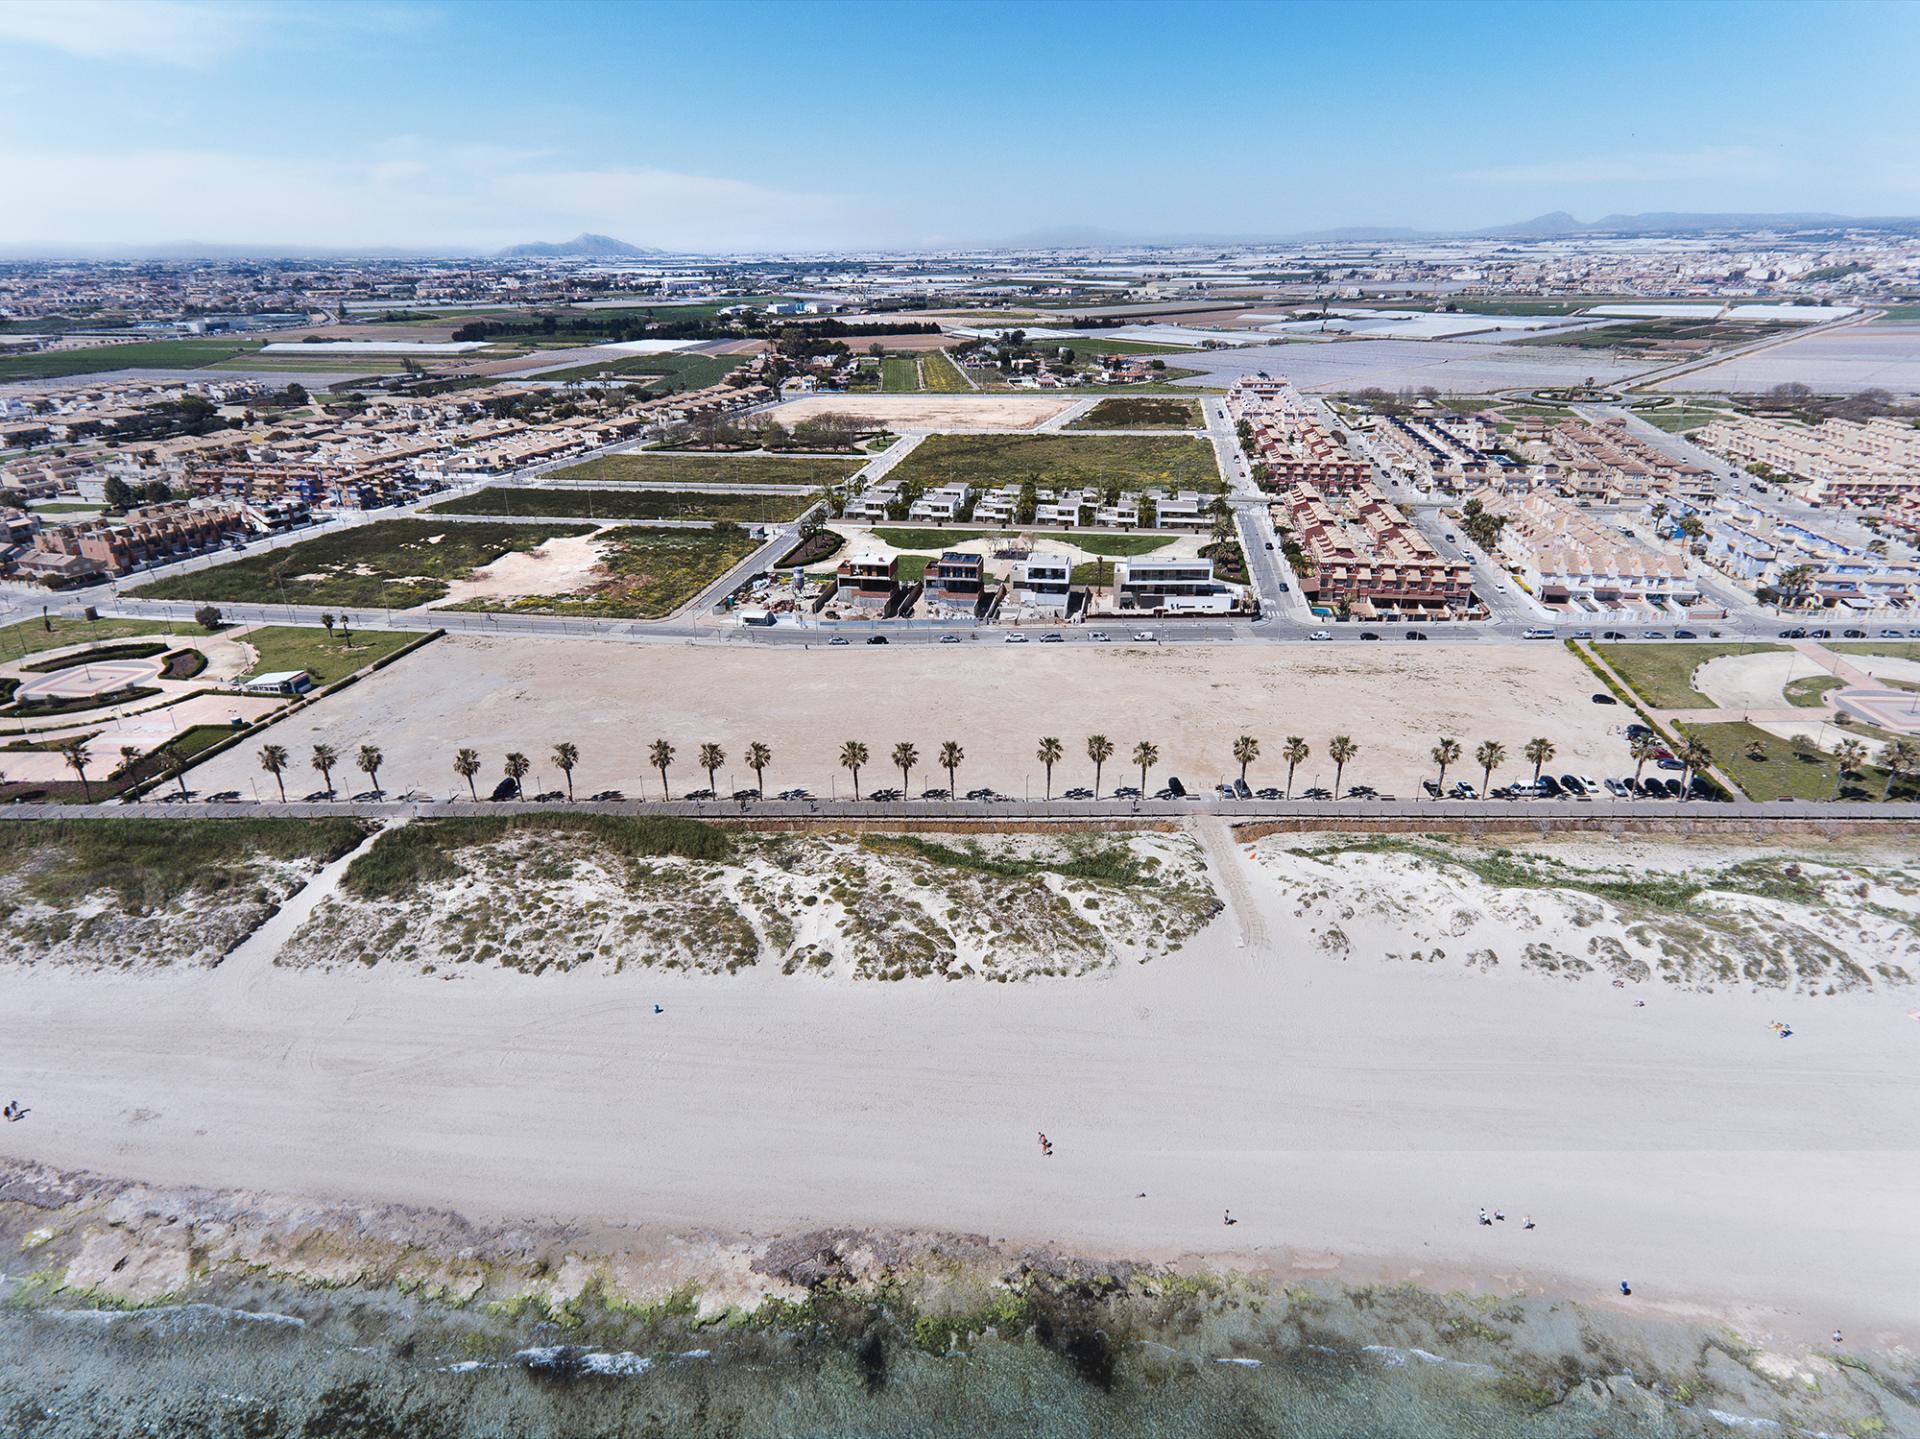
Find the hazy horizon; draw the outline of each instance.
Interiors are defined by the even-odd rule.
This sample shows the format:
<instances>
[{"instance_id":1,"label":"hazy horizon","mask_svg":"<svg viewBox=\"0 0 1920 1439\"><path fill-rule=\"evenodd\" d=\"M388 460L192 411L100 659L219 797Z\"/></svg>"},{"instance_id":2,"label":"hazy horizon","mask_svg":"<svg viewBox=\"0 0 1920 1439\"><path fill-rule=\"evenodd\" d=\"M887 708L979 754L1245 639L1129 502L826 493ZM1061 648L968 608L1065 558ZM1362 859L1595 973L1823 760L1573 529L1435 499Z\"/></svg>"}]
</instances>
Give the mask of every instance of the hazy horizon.
<instances>
[{"instance_id":1,"label":"hazy horizon","mask_svg":"<svg viewBox=\"0 0 1920 1439\"><path fill-rule=\"evenodd\" d=\"M1470 232L1550 213L1821 212L1861 218L1920 214L1919 111L1903 63L1920 37L1920 10L1887 4L1514 7L1500 4L1291 6L738 4L667 8L584 3L546 7L534 29L515 10L459 3L265 3L261 0L16 0L0 9L0 137L11 180L0 251L57 254L183 246L472 254L591 231L666 251L731 253L989 247L1035 231L1098 229L1126 237L1278 237L1338 227Z\"/></svg>"}]
</instances>

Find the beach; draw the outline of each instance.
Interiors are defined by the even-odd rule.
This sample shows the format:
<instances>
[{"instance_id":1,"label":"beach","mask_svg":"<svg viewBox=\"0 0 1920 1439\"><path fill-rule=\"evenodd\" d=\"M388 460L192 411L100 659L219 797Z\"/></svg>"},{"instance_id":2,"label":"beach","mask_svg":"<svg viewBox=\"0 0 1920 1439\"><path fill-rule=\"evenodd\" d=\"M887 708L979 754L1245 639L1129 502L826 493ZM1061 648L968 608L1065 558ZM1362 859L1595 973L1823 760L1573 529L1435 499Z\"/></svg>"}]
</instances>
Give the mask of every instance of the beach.
<instances>
[{"instance_id":1,"label":"beach","mask_svg":"<svg viewBox=\"0 0 1920 1439\"><path fill-rule=\"evenodd\" d=\"M1914 993L1893 981L1829 995L1734 983L1612 982L1505 964L1392 960L1364 937L1340 953L1323 946L1299 879L1218 832L1207 839L1227 908L1177 952L1059 980L861 983L753 967L729 974L652 970L531 976L495 966L464 969L458 982L393 964L323 971L275 966L271 944L245 946L218 968L132 972L40 967L9 970L0 1030L9 1086L33 1113L0 1129L0 1155L160 1183L435 1206L483 1219L645 1223L669 1232L768 1236L833 1225L950 1230L1081 1253L1357 1283L1390 1280L1497 1294L1528 1293L1808 1340L1836 1328L1888 1346L1914 1335L1920 1268L1909 1199L1920 1179L1913 1092L1920 1070ZM1481 1205L1508 1217L1482 1227Z\"/></svg>"}]
</instances>

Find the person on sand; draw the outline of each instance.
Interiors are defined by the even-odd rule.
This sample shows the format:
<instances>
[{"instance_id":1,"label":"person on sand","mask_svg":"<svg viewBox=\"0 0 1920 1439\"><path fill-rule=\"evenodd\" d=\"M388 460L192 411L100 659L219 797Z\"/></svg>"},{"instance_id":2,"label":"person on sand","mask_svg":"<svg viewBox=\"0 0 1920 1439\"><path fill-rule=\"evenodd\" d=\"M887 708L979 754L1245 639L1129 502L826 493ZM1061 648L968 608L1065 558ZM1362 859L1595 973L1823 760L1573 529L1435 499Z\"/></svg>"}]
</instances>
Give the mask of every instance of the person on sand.
<instances>
[{"instance_id":1,"label":"person on sand","mask_svg":"<svg viewBox=\"0 0 1920 1439\"><path fill-rule=\"evenodd\" d=\"M1535 1224L1530 1216L1523 1216L1522 1224L1524 1230L1531 1230L1535 1228Z\"/></svg>"},{"instance_id":2,"label":"person on sand","mask_svg":"<svg viewBox=\"0 0 1920 1439\"><path fill-rule=\"evenodd\" d=\"M1630 1297L1632 1293L1631 1286L1624 1280L1619 1283L1619 1289L1622 1296Z\"/></svg>"},{"instance_id":3,"label":"person on sand","mask_svg":"<svg viewBox=\"0 0 1920 1439\"><path fill-rule=\"evenodd\" d=\"M1503 1211L1496 1209L1494 1213L1494 1219L1501 1222L1505 1222L1505 1216Z\"/></svg>"},{"instance_id":4,"label":"person on sand","mask_svg":"<svg viewBox=\"0 0 1920 1439\"><path fill-rule=\"evenodd\" d=\"M1831 1338L1832 1345L1839 1346L1843 1343L1842 1331L1837 1328L1833 1332Z\"/></svg>"},{"instance_id":5,"label":"person on sand","mask_svg":"<svg viewBox=\"0 0 1920 1439\"><path fill-rule=\"evenodd\" d=\"M1493 1221L1484 1207L1480 1207L1477 1217L1479 1225L1490 1227Z\"/></svg>"},{"instance_id":6,"label":"person on sand","mask_svg":"<svg viewBox=\"0 0 1920 1439\"><path fill-rule=\"evenodd\" d=\"M1227 1226L1231 1226L1235 1225L1239 1222L1231 1216L1230 1210L1224 1211L1223 1223Z\"/></svg>"}]
</instances>

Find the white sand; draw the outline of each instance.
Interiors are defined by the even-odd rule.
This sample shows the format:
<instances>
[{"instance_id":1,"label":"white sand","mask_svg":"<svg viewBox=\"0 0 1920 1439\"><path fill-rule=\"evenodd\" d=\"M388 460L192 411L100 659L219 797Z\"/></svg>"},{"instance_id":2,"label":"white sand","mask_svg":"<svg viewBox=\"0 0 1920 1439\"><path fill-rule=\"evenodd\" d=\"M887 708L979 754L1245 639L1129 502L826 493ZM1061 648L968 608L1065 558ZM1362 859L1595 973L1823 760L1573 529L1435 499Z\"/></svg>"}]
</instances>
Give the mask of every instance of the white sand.
<instances>
[{"instance_id":1,"label":"white sand","mask_svg":"<svg viewBox=\"0 0 1920 1439\"><path fill-rule=\"evenodd\" d=\"M556 536L528 551L510 551L464 578L447 581L447 595L422 607L433 608L479 599L509 599L533 595L559 595L580 592L606 573L602 568L602 546L594 535Z\"/></svg>"},{"instance_id":2,"label":"white sand","mask_svg":"<svg viewBox=\"0 0 1920 1439\"><path fill-rule=\"evenodd\" d=\"M1158 784L1171 774L1204 786L1238 770L1229 753L1237 734L1260 737L1266 753L1248 775L1253 786L1285 784L1279 749L1290 732L1306 736L1315 754L1296 774L1297 789L1334 781L1325 746L1335 732L1352 735L1362 750L1343 778L1410 799L1432 769L1428 755L1439 735L1457 735L1470 759L1452 773L1479 784L1470 756L1480 738L1501 740L1510 758L1495 779L1524 777L1521 747L1536 734L1555 740L1554 772L1627 772L1623 709L1586 704L1591 676L1561 648L1535 645L1413 646L1008 646L989 639L960 646L700 648L544 638L537 642L450 636L289 718L273 735L298 757L322 739L346 753L362 742L379 743L388 757L381 776L389 791L466 792L449 767L455 748L479 748L490 770L508 749L534 757L536 791L560 784L546 758L554 742L569 738L581 748L577 790L658 794L646 747L658 736L677 746L676 793L705 785L692 764L699 743L719 742L733 759L719 777L725 790L751 783L738 758L754 739L772 746L769 788L807 787L823 797L849 784L836 759L843 740L864 739L874 759L865 788L899 782L884 764L894 742L912 740L924 758L915 786L945 786L929 765L941 742L953 738L967 750L959 785L1041 795L1045 777L1033 754L1040 736L1062 737L1068 755L1054 775L1059 789L1093 782L1084 737L1101 731L1118 746L1101 787L1139 781L1126 759L1141 738L1159 745ZM198 789L245 789L258 763L245 745L196 771Z\"/></svg>"},{"instance_id":3,"label":"white sand","mask_svg":"<svg viewBox=\"0 0 1920 1439\"><path fill-rule=\"evenodd\" d=\"M454 985L393 971L289 973L248 955L249 975L10 973L0 1024L7 1088L34 1108L28 1122L0 1127L0 1153L154 1179L451 1206L476 1214L570 1215L764 1232L835 1223L937 1227L1160 1257L1233 1249L1250 1265L1322 1264L1329 1276L1447 1277L1464 1270L1501 1293L1540 1273L1580 1299L1601 1304L1627 1278L1642 1310L1725 1299L1775 1306L1780 1328L1910 1328L1920 1314L1920 1263L1911 1202L1920 1178L1912 1097L1920 1080L1920 1032L1910 998L1714 995L1328 956L1311 945L1270 873L1231 889L1254 914L1227 914L1183 954L1093 978L1023 984L799 982L776 974L526 977L491 972ZM1509 1222L1481 1229L1477 1206L1502 1206ZM1783 1043L1766 1026L1779 1017L1799 1031ZM1054 1138L1055 1158L1038 1157L1035 1130Z\"/></svg>"}]
</instances>

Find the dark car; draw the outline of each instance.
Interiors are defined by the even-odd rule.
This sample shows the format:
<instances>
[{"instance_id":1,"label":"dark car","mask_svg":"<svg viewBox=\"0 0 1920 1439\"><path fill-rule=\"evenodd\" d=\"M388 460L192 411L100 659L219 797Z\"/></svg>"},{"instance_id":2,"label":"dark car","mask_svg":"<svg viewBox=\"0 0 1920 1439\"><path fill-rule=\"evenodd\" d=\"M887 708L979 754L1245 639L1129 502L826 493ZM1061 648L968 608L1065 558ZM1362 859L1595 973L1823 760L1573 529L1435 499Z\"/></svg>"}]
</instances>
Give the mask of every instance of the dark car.
<instances>
[{"instance_id":1,"label":"dark car","mask_svg":"<svg viewBox=\"0 0 1920 1439\"><path fill-rule=\"evenodd\" d=\"M1626 727L1625 732L1629 740L1643 737L1650 737L1654 735L1654 731L1645 725L1637 723L1629 723Z\"/></svg>"},{"instance_id":2,"label":"dark car","mask_svg":"<svg viewBox=\"0 0 1920 1439\"><path fill-rule=\"evenodd\" d=\"M1409 629L1404 634L1403 639L1410 641L1425 641L1429 637L1422 631L1413 629Z\"/></svg>"},{"instance_id":3,"label":"dark car","mask_svg":"<svg viewBox=\"0 0 1920 1439\"><path fill-rule=\"evenodd\" d=\"M1586 786L1578 777L1571 774L1567 774L1560 777L1560 783L1567 793L1575 798L1588 798L1589 794Z\"/></svg>"},{"instance_id":4,"label":"dark car","mask_svg":"<svg viewBox=\"0 0 1920 1439\"><path fill-rule=\"evenodd\" d=\"M1779 631L1777 638L1788 639L1803 639L1807 637L1807 629L1795 627Z\"/></svg>"},{"instance_id":5,"label":"dark car","mask_svg":"<svg viewBox=\"0 0 1920 1439\"><path fill-rule=\"evenodd\" d=\"M1421 789L1431 798L1438 799L1441 794L1440 786L1436 781L1428 779L1421 781Z\"/></svg>"},{"instance_id":6,"label":"dark car","mask_svg":"<svg viewBox=\"0 0 1920 1439\"><path fill-rule=\"evenodd\" d=\"M1363 641L1377 641L1381 638L1378 633L1370 631L1364 631L1359 634L1359 639Z\"/></svg>"},{"instance_id":7,"label":"dark car","mask_svg":"<svg viewBox=\"0 0 1920 1439\"><path fill-rule=\"evenodd\" d=\"M869 645L885 645L889 643L888 637L881 635L872 635L867 638L866 643Z\"/></svg>"},{"instance_id":8,"label":"dark car","mask_svg":"<svg viewBox=\"0 0 1920 1439\"><path fill-rule=\"evenodd\" d=\"M1602 639L1608 641L1620 641L1626 638L1625 633L1615 630L1609 630L1602 633Z\"/></svg>"},{"instance_id":9,"label":"dark car","mask_svg":"<svg viewBox=\"0 0 1920 1439\"><path fill-rule=\"evenodd\" d=\"M1187 791L1178 776L1170 776L1167 781L1166 787L1175 798L1186 797Z\"/></svg>"},{"instance_id":10,"label":"dark car","mask_svg":"<svg viewBox=\"0 0 1920 1439\"><path fill-rule=\"evenodd\" d=\"M500 801L514 798L518 793L518 785L512 778L504 778L496 784L490 795L490 801Z\"/></svg>"},{"instance_id":11,"label":"dark car","mask_svg":"<svg viewBox=\"0 0 1920 1439\"><path fill-rule=\"evenodd\" d=\"M1251 789L1244 779L1236 779L1231 783L1236 797L1240 799L1248 799L1253 797Z\"/></svg>"},{"instance_id":12,"label":"dark car","mask_svg":"<svg viewBox=\"0 0 1920 1439\"><path fill-rule=\"evenodd\" d=\"M1552 775L1543 773L1537 782L1545 798L1559 798L1562 794L1562 790L1558 781Z\"/></svg>"},{"instance_id":13,"label":"dark car","mask_svg":"<svg viewBox=\"0 0 1920 1439\"><path fill-rule=\"evenodd\" d=\"M1856 628L1848 628L1843 633L1843 637L1849 639L1863 639L1867 637L1867 631Z\"/></svg>"},{"instance_id":14,"label":"dark car","mask_svg":"<svg viewBox=\"0 0 1920 1439\"><path fill-rule=\"evenodd\" d=\"M1683 640L1698 639L1697 633L1693 631L1685 629L1677 629L1674 633L1674 638L1678 640Z\"/></svg>"},{"instance_id":15,"label":"dark car","mask_svg":"<svg viewBox=\"0 0 1920 1439\"><path fill-rule=\"evenodd\" d=\"M1611 694L1604 692L1596 692L1591 695L1591 703L1602 705L1617 705L1619 700Z\"/></svg>"},{"instance_id":16,"label":"dark car","mask_svg":"<svg viewBox=\"0 0 1920 1439\"><path fill-rule=\"evenodd\" d=\"M1830 629L1824 628L1816 628L1808 631L1808 637L1815 639L1828 639L1832 638L1832 633Z\"/></svg>"},{"instance_id":17,"label":"dark car","mask_svg":"<svg viewBox=\"0 0 1920 1439\"><path fill-rule=\"evenodd\" d=\"M1637 785L1638 793L1645 798L1661 798L1666 797L1664 787L1657 778L1647 777L1640 780Z\"/></svg>"},{"instance_id":18,"label":"dark car","mask_svg":"<svg viewBox=\"0 0 1920 1439\"><path fill-rule=\"evenodd\" d=\"M1684 793L1680 780L1672 779L1660 781L1667 797L1675 799L1682 798Z\"/></svg>"}]
</instances>

